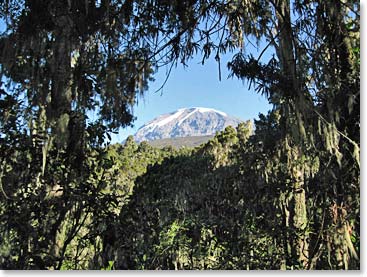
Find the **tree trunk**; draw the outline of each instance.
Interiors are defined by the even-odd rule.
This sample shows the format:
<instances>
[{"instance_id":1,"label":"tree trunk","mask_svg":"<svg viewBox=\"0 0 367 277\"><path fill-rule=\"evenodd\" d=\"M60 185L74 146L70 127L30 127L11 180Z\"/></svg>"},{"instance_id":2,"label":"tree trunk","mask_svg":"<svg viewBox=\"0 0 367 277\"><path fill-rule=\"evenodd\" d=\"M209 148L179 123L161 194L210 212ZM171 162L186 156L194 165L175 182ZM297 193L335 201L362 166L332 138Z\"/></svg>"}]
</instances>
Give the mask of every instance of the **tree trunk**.
<instances>
[{"instance_id":1,"label":"tree trunk","mask_svg":"<svg viewBox=\"0 0 367 277\"><path fill-rule=\"evenodd\" d=\"M55 27L53 48L52 70L51 89L51 99L48 111L48 117L51 121L53 128L53 135L56 135L56 144L60 147L64 147L68 145L69 135L68 124L69 126L71 107L71 80L72 76L71 71L72 36L72 25L73 23L69 15L68 7L60 4L57 8L56 14L54 20Z\"/></svg>"},{"instance_id":2,"label":"tree trunk","mask_svg":"<svg viewBox=\"0 0 367 277\"><path fill-rule=\"evenodd\" d=\"M307 228L308 222L306 204L306 195L304 187L304 165L301 159L300 148L296 146L288 146L288 138L286 138L284 148L288 150L286 154L288 159L287 165L290 179L292 180L290 185L287 186L288 190L283 193L281 197L281 202L283 217L283 224L284 228L283 233L283 245L286 255L286 259L281 269L288 269L307 268L309 255L309 246L308 242L309 236L307 232Z\"/></svg>"},{"instance_id":3,"label":"tree trunk","mask_svg":"<svg viewBox=\"0 0 367 277\"><path fill-rule=\"evenodd\" d=\"M292 185L292 196L290 204L290 220L294 236L290 239L293 241L292 246L293 256L297 257L298 262L301 268L306 268L308 263L309 252L308 247L308 235L306 230L308 222L307 216L306 201L306 196L304 186L304 165L301 159L299 152L299 148L293 148L291 158L293 159L292 172L292 179L295 181Z\"/></svg>"},{"instance_id":4,"label":"tree trunk","mask_svg":"<svg viewBox=\"0 0 367 277\"><path fill-rule=\"evenodd\" d=\"M308 261L308 236L306 231L307 221L306 196L304 186L304 163L301 159L302 155L301 145L294 144L295 139L286 135L290 133L288 129L292 128L291 124L296 124L288 117L296 117L296 114L290 114L284 118L283 131L285 143L285 147L288 163L289 176L292 182L285 197L286 201L283 203L283 207L286 227L286 238L288 241L286 244L288 255L287 266L293 266L296 259L300 268L306 268ZM287 85L292 90L289 92L285 92L285 95L291 93L292 98L296 99L302 95L298 81L296 66L295 47L291 25L290 6L289 0L279 0L274 2L274 6L277 20L278 45L275 45L280 64L281 70L286 79ZM289 101L286 105L292 105Z\"/></svg>"}]
</instances>

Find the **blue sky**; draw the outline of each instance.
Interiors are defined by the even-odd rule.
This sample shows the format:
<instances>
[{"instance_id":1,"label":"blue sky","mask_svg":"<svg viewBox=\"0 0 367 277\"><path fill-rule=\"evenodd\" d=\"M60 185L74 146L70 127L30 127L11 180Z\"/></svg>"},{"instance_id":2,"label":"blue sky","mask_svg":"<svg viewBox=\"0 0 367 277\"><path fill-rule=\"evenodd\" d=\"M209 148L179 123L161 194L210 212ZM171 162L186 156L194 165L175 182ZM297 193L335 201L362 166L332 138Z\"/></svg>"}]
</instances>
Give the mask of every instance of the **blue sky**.
<instances>
[{"instance_id":1,"label":"blue sky","mask_svg":"<svg viewBox=\"0 0 367 277\"><path fill-rule=\"evenodd\" d=\"M155 81L150 83L150 87L143 97L138 98L138 102L134 107L134 115L137 119L133 123L134 127L128 127L120 130L118 134L112 134L112 143L121 142L125 140L127 136L133 134L143 125L147 122L162 114L172 112L180 108L193 107L202 107L213 108L244 120L257 118L259 113L265 113L272 108L263 96L256 94L253 88L248 89L248 84L241 81L235 78L227 79L229 73L226 66L228 61L230 61L233 54L229 54L221 56L221 81L219 80L218 65L212 55L202 66L200 56L187 63L187 68L180 65L172 70L168 80L162 90L156 92L162 85L166 79L167 68L161 68L155 76ZM247 45L247 53L253 53L254 57L258 56L258 50L251 45ZM269 58L270 54L270 49L262 56L265 60ZM4 22L0 21L0 32L4 31L5 27ZM265 43L261 43L259 49L263 49Z\"/></svg>"},{"instance_id":2,"label":"blue sky","mask_svg":"<svg viewBox=\"0 0 367 277\"><path fill-rule=\"evenodd\" d=\"M112 135L112 143L117 142L122 142L127 136L135 133L137 129L147 122L162 114L172 112L180 108L189 107L202 107L213 108L244 120L257 118L259 113L265 113L272 108L268 103L267 99L255 92L253 88L248 89L248 83L244 83L236 78L227 78L229 73L226 66L232 55L229 54L221 57L221 65L222 77L221 81L219 80L218 65L213 56L202 65L199 58L195 59L188 63L188 67L185 68L181 65L173 69L166 84L160 92L154 92L162 86L166 77L166 71L164 67L158 72L155 78L156 80L150 84L150 88L143 97L138 99L138 103L134 108L134 115L138 118L134 122L134 127L125 128L120 130L119 134Z\"/></svg>"}]
</instances>

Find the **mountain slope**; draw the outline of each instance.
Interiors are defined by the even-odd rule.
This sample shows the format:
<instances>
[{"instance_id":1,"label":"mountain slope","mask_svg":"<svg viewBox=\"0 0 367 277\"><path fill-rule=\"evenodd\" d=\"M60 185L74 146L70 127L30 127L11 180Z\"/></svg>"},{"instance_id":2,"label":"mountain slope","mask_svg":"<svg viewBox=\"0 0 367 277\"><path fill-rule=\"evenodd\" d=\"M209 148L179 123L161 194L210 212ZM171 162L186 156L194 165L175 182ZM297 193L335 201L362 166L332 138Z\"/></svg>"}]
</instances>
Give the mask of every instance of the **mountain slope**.
<instances>
[{"instance_id":1,"label":"mountain slope","mask_svg":"<svg viewBox=\"0 0 367 277\"><path fill-rule=\"evenodd\" d=\"M167 146L171 146L174 148L178 149L185 146L186 147L193 148L205 143L209 140L213 138L213 135L210 135L206 136L199 136L181 137L167 138L148 141L148 144L154 147L159 148L163 148Z\"/></svg>"},{"instance_id":2,"label":"mountain slope","mask_svg":"<svg viewBox=\"0 0 367 277\"><path fill-rule=\"evenodd\" d=\"M212 136L218 131L222 131L226 127L230 125L236 127L243 120L227 115L226 113L208 108L196 107L194 108L183 108L171 113L162 115L154 119L141 127L134 136L134 138L137 142L146 141L151 141L160 139L195 136Z\"/></svg>"}]
</instances>

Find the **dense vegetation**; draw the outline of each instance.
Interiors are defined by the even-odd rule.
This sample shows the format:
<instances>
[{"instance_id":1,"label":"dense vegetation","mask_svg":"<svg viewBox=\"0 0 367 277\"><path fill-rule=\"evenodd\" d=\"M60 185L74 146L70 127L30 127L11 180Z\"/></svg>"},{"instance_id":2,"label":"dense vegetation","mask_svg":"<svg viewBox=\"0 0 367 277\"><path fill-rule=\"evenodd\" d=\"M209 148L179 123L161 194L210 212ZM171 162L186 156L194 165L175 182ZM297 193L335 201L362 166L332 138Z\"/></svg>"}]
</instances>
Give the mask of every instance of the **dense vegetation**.
<instances>
[{"instance_id":1,"label":"dense vegetation","mask_svg":"<svg viewBox=\"0 0 367 277\"><path fill-rule=\"evenodd\" d=\"M0 37L0 221L0 267L7 269L358 269L360 248L360 112L359 3L354 1L273 0L269 1L196 0L178 1L91 0L79 1L55 0L11 0L0 3L1 24L6 26ZM248 81L273 104L273 109L259 118L252 133L250 124L242 124L236 129L228 128L200 147L193 149L154 148L146 143L137 144L130 138L123 145L109 145L110 133L133 122L133 106L146 91L156 72L164 65L170 70L179 63L185 64L196 54L204 61L214 56L221 76L221 56L230 52L235 54L228 64L232 77ZM264 45L256 58L245 47L249 44ZM263 55L271 50L274 55Z\"/></svg>"}]
</instances>

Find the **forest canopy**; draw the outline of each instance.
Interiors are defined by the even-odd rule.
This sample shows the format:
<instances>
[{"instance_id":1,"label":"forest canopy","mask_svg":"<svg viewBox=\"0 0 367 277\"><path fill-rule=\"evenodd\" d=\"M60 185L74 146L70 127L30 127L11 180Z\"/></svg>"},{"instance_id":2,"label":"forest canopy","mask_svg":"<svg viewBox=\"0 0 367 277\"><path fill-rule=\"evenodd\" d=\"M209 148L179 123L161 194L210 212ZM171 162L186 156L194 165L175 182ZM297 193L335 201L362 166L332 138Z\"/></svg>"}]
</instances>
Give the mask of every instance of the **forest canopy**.
<instances>
[{"instance_id":1,"label":"forest canopy","mask_svg":"<svg viewBox=\"0 0 367 277\"><path fill-rule=\"evenodd\" d=\"M359 269L360 232L360 2L344 0L333 1L285 0L256 1L248 0L187 0L181 1L87 0L83 1L61 0L8 0L0 3L0 21L4 27L0 37L0 217L0 267L4 269ZM111 133L132 123L134 119L133 107L141 96L147 93L149 84L161 68L171 69L180 64L186 65L194 57L200 57L203 63L211 57L217 61L220 76L222 66L227 66L233 78L249 81L274 106L267 115L260 115L252 132L250 123L227 129L196 149L156 149L145 143L136 144L130 136L123 145L109 145ZM221 58L227 52L234 56L227 65L222 65ZM249 43L260 48L256 57L247 47ZM267 61L264 54L267 50L275 53Z\"/></svg>"}]
</instances>

